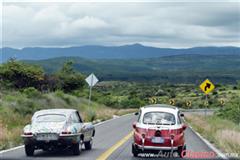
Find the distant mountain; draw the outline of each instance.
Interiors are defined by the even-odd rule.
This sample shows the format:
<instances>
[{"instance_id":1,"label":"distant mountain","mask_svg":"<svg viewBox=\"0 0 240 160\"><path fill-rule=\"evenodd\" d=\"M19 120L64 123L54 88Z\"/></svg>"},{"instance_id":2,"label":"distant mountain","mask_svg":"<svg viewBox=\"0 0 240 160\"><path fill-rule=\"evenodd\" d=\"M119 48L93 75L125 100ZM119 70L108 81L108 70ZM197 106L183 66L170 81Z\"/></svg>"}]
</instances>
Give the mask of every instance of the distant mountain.
<instances>
[{"instance_id":1,"label":"distant mountain","mask_svg":"<svg viewBox=\"0 0 240 160\"><path fill-rule=\"evenodd\" d=\"M189 54L187 55L181 55L167 56L158 58L142 59L97 59L93 60L76 57L64 57L54 58L46 60L29 60L25 62L42 66L48 73L52 73L57 71L63 66L64 62L69 61L69 60L74 61L74 68L84 74L87 75L93 72L102 80L113 80L136 81L145 81L149 82L151 81L169 83L196 83L198 84L206 78L210 78L214 83L236 83L237 80L240 80L240 55L205 55Z\"/></svg>"},{"instance_id":2,"label":"distant mountain","mask_svg":"<svg viewBox=\"0 0 240 160\"><path fill-rule=\"evenodd\" d=\"M29 47L21 49L7 48L2 48L1 51L3 55L3 62L7 60L12 57L14 57L20 60L39 60L60 57L79 57L91 59L137 59L152 58L168 56L177 55L187 54L191 54L196 55L196 54L203 55L240 55L240 47L199 47L184 49L159 48L154 47L144 46L140 44L132 44L134 45L112 46L95 46L93 45L76 47L60 48L51 48L33 47Z\"/></svg>"}]
</instances>

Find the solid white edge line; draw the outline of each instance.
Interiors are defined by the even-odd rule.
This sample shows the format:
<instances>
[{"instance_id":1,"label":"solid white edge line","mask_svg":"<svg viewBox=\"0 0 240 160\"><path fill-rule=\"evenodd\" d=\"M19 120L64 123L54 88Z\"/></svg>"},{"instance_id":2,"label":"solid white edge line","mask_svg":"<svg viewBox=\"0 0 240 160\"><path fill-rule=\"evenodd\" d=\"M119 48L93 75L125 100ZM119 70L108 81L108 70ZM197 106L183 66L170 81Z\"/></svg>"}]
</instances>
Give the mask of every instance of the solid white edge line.
<instances>
[{"instance_id":1,"label":"solid white edge line","mask_svg":"<svg viewBox=\"0 0 240 160\"><path fill-rule=\"evenodd\" d=\"M94 127L101 125L110 121L114 120L127 116L131 115L134 113L130 113L123 115L116 118L112 118L98 123L93 125L96 126ZM15 150L19 149L24 147L24 145L20 145L22 146L19 146L8 149L0 151L0 155L1 154Z\"/></svg>"},{"instance_id":2,"label":"solid white edge line","mask_svg":"<svg viewBox=\"0 0 240 160\"><path fill-rule=\"evenodd\" d=\"M187 126L203 141L210 149L211 149L217 154L219 158L225 159L228 160L229 158L223 153L212 144L206 139L204 138L196 131L190 126Z\"/></svg>"},{"instance_id":3,"label":"solid white edge line","mask_svg":"<svg viewBox=\"0 0 240 160\"><path fill-rule=\"evenodd\" d=\"M0 155L1 154L15 150L19 149L24 147L24 145L20 145L22 146L19 146L5 150L0 151Z\"/></svg>"}]
</instances>

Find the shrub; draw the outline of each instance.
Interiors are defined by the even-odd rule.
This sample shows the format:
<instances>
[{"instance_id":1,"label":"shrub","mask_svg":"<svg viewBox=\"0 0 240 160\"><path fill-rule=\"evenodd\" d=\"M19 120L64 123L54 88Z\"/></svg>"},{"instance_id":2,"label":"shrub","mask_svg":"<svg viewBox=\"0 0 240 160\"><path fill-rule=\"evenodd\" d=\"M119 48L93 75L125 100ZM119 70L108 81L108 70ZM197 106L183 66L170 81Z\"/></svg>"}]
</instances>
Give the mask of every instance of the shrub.
<instances>
[{"instance_id":1,"label":"shrub","mask_svg":"<svg viewBox=\"0 0 240 160\"><path fill-rule=\"evenodd\" d=\"M130 99L123 99L120 103L120 105L124 108L138 108L144 105L145 104L144 101L143 101L138 98L132 98Z\"/></svg>"},{"instance_id":2,"label":"shrub","mask_svg":"<svg viewBox=\"0 0 240 160\"><path fill-rule=\"evenodd\" d=\"M85 83L83 75L79 73L74 71L72 65L73 64L70 60L69 62L66 62L63 67L56 75L59 80L59 85L60 89L64 90L65 92L69 92L73 90L82 89Z\"/></svg>"},{"instance_id":3,"label":"shrub","mask_svg":"<svg viewBox=\"0 0 240 160\"><path fill-rule=\"evenodd\" d=\"M86 116L87 121L91 121L91 122L96 119L97 116L95 111L88 109L87 112L87 118Z\"/></svg>"},{"instance_id":4,"label":"shrub","mask_svg":"<svg viewBox=\"0 0 240 160\"><path fill-rule=\"evenodd\" d=\"M14 60L11 60L6 63L2 64L0 67L0 80L1 78L4 82L4 84L9 84L14 87L19 89L29 87L34 87L38 88L39 86L39 85L44 78L44 73L42 68L38 66L26 64L25 63Z\"/></svg>"},{"instance_id":5,"label":"shrub","mask_svg":"<svg viewBox=\"0 0 240 160\"><path fill-rule=\"evenodd\" d=\"M25 89L24 88L23 93L27 95L28 98L37 98L41 97L41 93L36 89L34 87L30 87Z\"/></svg>"},{"instance_id":6,"label":"shrub","mask_svg":"<svg viewBox=\"0 0 240 160\"><path fill-rule=\"evenodd\" d=\"M240 99L238 98L236 98L230 101L230 102L226 104L226 106L216 113L217 115L218 116L222 118L231 120L232 121L237 124L240 124Z\"/></svg>"},{"instance_id":7,"label":"shrub","mask_svg":"<svg viewBox=\"0 0 240 160\"><path fill-rule=\"evenodd\" d=\"M26 99L21 99L17 101L17 105L16 105L13 107L14 111L20 114L21 115L25 115L32 114L40 108L34 103L35 102L27 99Z\"/></svg>"}]
</instances>

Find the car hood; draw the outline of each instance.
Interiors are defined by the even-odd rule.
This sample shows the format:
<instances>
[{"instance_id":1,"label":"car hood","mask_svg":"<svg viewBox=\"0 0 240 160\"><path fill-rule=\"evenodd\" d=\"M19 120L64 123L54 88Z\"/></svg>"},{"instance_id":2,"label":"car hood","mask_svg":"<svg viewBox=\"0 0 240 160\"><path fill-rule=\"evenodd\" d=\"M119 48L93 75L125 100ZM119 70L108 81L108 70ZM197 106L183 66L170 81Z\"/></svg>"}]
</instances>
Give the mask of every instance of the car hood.
<instances>
[{"instance_id":1,"label":"car hood","mask_svg":"<svg viewBox=\"0 0 240 160\"><path fill-rule=\"evenodd\" d=\"M66 124L66 122L42 122L40 123L33 123L31 126L31 132L34 133L59 133L65 128Z\"/></svg>"}]
</instances>

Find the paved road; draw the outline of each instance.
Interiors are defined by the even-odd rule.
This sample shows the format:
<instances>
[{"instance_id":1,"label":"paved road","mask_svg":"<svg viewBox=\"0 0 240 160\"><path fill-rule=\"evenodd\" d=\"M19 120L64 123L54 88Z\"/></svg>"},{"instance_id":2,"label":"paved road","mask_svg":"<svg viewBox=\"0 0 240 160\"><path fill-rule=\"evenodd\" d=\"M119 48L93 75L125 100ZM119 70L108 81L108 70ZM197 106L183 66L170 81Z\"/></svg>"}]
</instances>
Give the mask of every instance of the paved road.
<instances>
[{"instance_id":1,"label":"paved road","mask_svg":"<svg viewBox=\"0 0 240 160\"><path fill-rule=\"evenodd\" d=\"M24 149L22 148L0 154L0 159L16 160L21 159L28 159L26 160L32 159L37 160L48 159L52 160L59 159L65 159L70 160L74 159L85 160L94 160L98 158L107 150L122 139L132 131L132 124L137 118L133 115L124 116L113 120L108 121L102 124L96 126L96 135L94 138L94 145L92 150L88 151L83 150L80 156L73 156L70 151L55 152L51 153L42 151L36 151L34 157L26 157L25 154ZM187 150L193 151L197 151L206 152L211 150L204 142L200 140L192 130L188 128L186 131L185 137L187 145ZM110 160L116 160L139 159L147 159L143 157L139 158L134 158L131 153L131 148L132 138L131 138L113 152L108 158Z\"/></svg>"}]
</instances>

